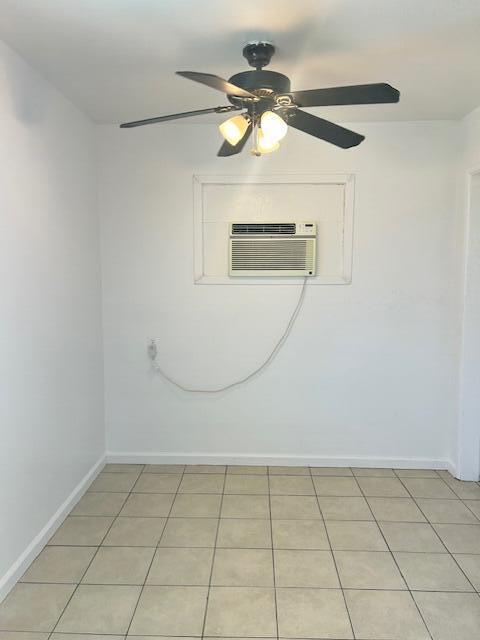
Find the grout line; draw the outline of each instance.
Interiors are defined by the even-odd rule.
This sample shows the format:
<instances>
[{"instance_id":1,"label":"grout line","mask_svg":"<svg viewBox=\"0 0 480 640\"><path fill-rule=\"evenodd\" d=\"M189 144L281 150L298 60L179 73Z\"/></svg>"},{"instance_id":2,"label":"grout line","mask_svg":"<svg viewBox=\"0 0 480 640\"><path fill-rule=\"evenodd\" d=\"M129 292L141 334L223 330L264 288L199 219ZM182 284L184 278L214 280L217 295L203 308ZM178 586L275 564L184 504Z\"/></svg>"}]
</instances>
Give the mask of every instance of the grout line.
<instances>
[{"instance_id":1,"label":"grout line","mask_svg":"<svg viewBox=\"0 0 480 640\"><path fill-rule=\"evenodd\" d=\"M346 598L345 593L338 568L337 563L326 524L320 505L319 497L316 493L316 499L318 509L319 509L323 524L329 547L330 553L332 558L336 573L339 586L341 591L344 604L347 614L353 638L356 638L356 636ZM316 489L311 472L311 467L310 469L310 478L314 487L315 493Z\"/></svg>"},{"instance_id":2,"label":"grout line","mask_svg":"<svg viewBox=\"0 0 480 640\"><path fill-rule=\"evenodd\" d=\"M156 519L165 518L168 516L134 515L117 515L111 514L107 516L103 514L101 515L68 515L69 518L116 518L143 519ZM420 521L414 520L410 521L404 520L384 520L380 519L379 522L384 522L414 524L428 523L434 525L453 525L469 527L478 527L480 523L474 523L432 522L427 519ZM327 518L327 522L333 521L340 522L344 521L355 522L372 522L376 519L340 518ZM171 520L192 519L200 520L211 519L218 519L213 516L191 516L169 516ZM252 516L226 516L221 519L238 520L268 520L268 518L264 518ZM287 496L283 495L271 497L286 497L337 498L354 497L359 498L363 496L353 496ZM282 517L280 518L273 518L273 520L301 520L322 519L320 518L292 518ZM94 545L70 545L66 544L58 545L51 545L47 543L45 546L96 546ZM211 496L220 494L177 494L180 495L202 495ZM241 496L260 497L255 494L241 494ZM145 494L148 495L176 495L174 494ZM369 496L364 499L368 500L373 497ZM232 494L224 494L227 497Z\"/></svg>"},{"instance_id":3,"label":"grout line","mask_svg":"<svg viewBox=\"0 0 480 640\"><path fill-rule=\"evenodd\" d=\"M182 546L174 545L163 546L137 545L102 545L102 548L109 549L109 548L158 549L214 549L212 545L197 546L193 545L186 545ZM410 551L400 550L393 553L400 553L438 555L454 555L447 550L443 551ZM270 546L243 547L234 546L216 546L220 549L239 549L254 550L258 549L269 550ZM298 550L310 551L328 550L318 547L313 548L289 547L273 547L279 550ZM365 549L360 549L338 549L334 551L362 552L375 553L385 553L385 550ZM94 545L69 545L63 544L61 545L48 545L51 547L66 547L87 549L88 548L98 548ZM362 522L376 524L385 522L383 521L360 521L344 520L338 521L328 520L327 522ZM462 552L455 552L455 555L468 555L479 556L480 553ZM296 520L294 521L301 522L313 521L312 519ZM401 522L398 524L430 524L428 523L407 523ZM17 582L27 583L27 581L20 580ZM322 522L321 518L313 520ZM63 583L53 583L57 585Z\"/></svg>"},{"instance_id":4,"label":"grout line","mask_svg":"<svg viewBox=\"0 0 480 640\"><path fill-rule=\"evenodd\" d=\"M389 592L393 591L403 593L410 591L413 592L442 593L477 594L479 590L439 589L411 589L407 587L403 588L368 587L344 587L343 591L385 591ZM342 587L293 586L276 587L283 590L302 590L306 589L314 591L340 591ZM272 590L272 586L262 585L241 585L219 584L211 586L226 589L255 589ZM83 585L92 586L125 587L141 587L142 583L80 583ZM182 583L178 584L150 583L144 586L179 587L208 588L208 584L188 584ZM78 583L34 582L23 584L70 586ZM108 633L104 635L124 635L122 634ZM82 634L87 632L64 632L67 633L77 633ZM48 632L31 632L34 633L50 633ZM8 630L0 629L0 633ZM383 551L384 554L388 554L388 551ZM151 634L141 634L142 636ZM371 553L369 552L360 552L363 553ZM329 551L325 549L321 551Z\"/></svg>"},{"instance_id":5,"label":"grout line","mask_svg":"<svg viewBox=\"0 0 480 640\"><path fill-rule=\"evenodd\" d=\"M209 605L211 586L214 568L217 546L218 537L221 519L221 515L227 474L227 465L225 468L223 483L223 489L222 493L219 507L217 524L215 536L214 543L209 580L207 590L207 594L202 626L201 635L202 639L204 636L206 626L207 616Z\"/></svg>"},{"instance_id":6,"label":"grout line","mask_svg":"<svg viewBox=\"0 0 480 640\"><path fill-rule=\"evenodd\" d=\"M272 564L273 572L273 592L274 596L275 618L276 638L279 639L278 607L277 596L276 578L275 563L274 540L273 533L272 514L271 501L272 496L270 488L270 469L271 468L267 467L267 474L268 496L269 520L270 527L271 545Z\"/></svg>"}]
</instances>

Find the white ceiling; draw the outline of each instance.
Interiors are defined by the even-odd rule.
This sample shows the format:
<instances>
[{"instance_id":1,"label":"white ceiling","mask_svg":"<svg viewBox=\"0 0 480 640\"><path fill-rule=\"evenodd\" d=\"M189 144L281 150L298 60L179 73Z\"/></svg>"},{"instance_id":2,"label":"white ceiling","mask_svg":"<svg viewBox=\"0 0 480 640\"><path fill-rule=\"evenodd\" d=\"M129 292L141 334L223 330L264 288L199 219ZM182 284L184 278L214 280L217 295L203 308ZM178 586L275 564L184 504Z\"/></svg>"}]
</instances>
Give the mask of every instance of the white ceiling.
<instances>
[{"instance_id":1,"label":"white ceiling","mask_svg":"<svg viewBox=\"0 0 480 640\"><path fill-rule=\"evenodd\" d=\"M175 70L203 71L227 77L248 67L241 54L243 43L253 39L270 39L279 49L269 68L290 75L293 90L369 82L389 82L402 92L400 105L331 107L313 111L339 121L386 120L457 119L480 105L480 0L277 0L58 0L2 0L0 4L0 36L97 122L117 122L225 104L227 99L218 92L174 75ZM195 120L205 122L205 116Z\"/></svg>"}]
</instances>

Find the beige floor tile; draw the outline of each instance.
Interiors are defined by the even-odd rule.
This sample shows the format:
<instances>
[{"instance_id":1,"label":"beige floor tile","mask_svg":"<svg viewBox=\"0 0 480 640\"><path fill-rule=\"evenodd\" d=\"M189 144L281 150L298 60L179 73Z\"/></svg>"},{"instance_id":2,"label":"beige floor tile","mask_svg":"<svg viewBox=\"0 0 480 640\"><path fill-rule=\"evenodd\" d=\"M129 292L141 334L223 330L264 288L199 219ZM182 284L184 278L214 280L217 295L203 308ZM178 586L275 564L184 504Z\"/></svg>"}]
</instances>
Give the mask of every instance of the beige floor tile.
<instances>
[{"instance_id":1,"label":"beige floor tile","mask_svg":"<svg viewBox=\"0 0 480 640\"><path fill-rule=\"evenodd\" d=\"M440 478L403 478L402 480L405 486L413 497L418 498L456 498L456 496L446 483Z\"/></svg>"},{"instance_id":2,"label":"beige floor tile","mask_svg":"<svg viewBox=\"0 0 480 640\"><path fill-rule=\"evenodd\" d=\"M273 519L312 519L321 518L320 510L316 498L312 496L271 496L270 500L271 510L271 515Z\"/></svg>"},{"instance_id":3,"label":"beige floor tile","mask_svg":"<svg viewBox=\"0 0 480 640\"><path fill-rule=\"evenodd\" d=\"M266 475L268 471L267 466L255 465L230 465L227 469L227 474L253 475Z\"/></svg>"},{"instance_id":4,"label":"beige floor tile","mask_svg":"<svg viewBox=\"0 0 480 640\"><path fill-rule=\"evenodd\" d=\"M205 547L210 548L215 546L215 541L218 523L218 518L191 518L183 517L181 518L169 518L159 544L159 547Z\"/></svg>"},{"instance_id":5,"label":"beige floor tile","mask_svg":"<svg viewBox=\"0 0 480 640\"><path fill-rule=\"evenodd\" d=\"M353 476L351 469L348 467L311 467L311 476Z\"/></svg>"},{"instance_id":6,"label":"beige floor tile","mask_svg":"<svg viewBox=\"0 0 480 640\"><path fill-rule=\"evenodd\" d=\"M375 589L398 590L405 590L407 587L390 552L337 551L334 554L343 589Z\"/></svg>"},{"instance_id":7,"label":"beige floor tile","mask_svg":"<svg viewBox=\"0 0 480 640\"><path fill-rule=\"evenodd\" d=\"M272 520L273 542L274 549L311 549L328 550L330 547L326 533L325 524L319 519L314 520Z\"/></svg>"},{"instance_id":8,"label":"beige floor tile","mask_svg":"<svg viewBox=\"0 0 480 640\"><path fill-rule=\"evenodd\" d=\"M387 547L378 526L375 522L327 521L326 526L332 549L336 550L355 551L387 551Z\"/></svg>"},{"instance_id":9,"label":"beige floor tile","mask_svg":"<svg viewBox=\"0 0 480 640\"><path fill-rule=\"evenodd\" d=\"M101 472L89 487L88 491L101 492L129 492L132 488L139 476L139 472L117 472L115 473Z\"/></svg>"},{"instance_id":10,"label":"beige floor tile","mask_svg":"<svg viewBox=\"0 0 480 640\"><path fill-rule=\"evenodd\" d=\"M270 518L269 501L268 496L254 495L224 495L221 513L221 518Z\"/></svg>"},{"instance_id":11,"label":"beige floor tile","mask_svg":"<svg viewBox=\"0 0 480 640\"><path fill-rule=\"evenodd\" d=\"M436 470L430 469L395 469L396 475L401 478L438 478L439 476Z\"/></svg>"},{"instance_id":12,"label":"beige floor tile","mask_svg":"<svg viewBox=\"0 0 480 640\"><path fill-rule=\"evenodd\" d=\"M148 494L132 493L129 496L121 512L120 516L143 517L163 517L168 516L173 500L174 494Z\"/></svg>"},{"instance_id":13,"label":"beige floor tile","mask_svg":"<svg viewBox=\"0 0 480 640\"><path fill-rule=\"evenodd\" d=\"M156 547L161 536L166 522L166 518L144 517L128 517L120 516L115 521L109 531L102 544L105 546L125 546Z\"/></svg>"},{"instance_id":14,"label":"beige floor tile","mask_svg":"<svg viewBox=\"0 0 480 640\"><path fill-rule=\"evenodd\" d=\"M159 548L156 553L148 575L146 583L152 585L173 585L208 586L210 577L214 550L207 548Z\"/></svg>"},{"instance_id":15,"label":"beige floor tile","mask_svg":"<svg viewBox=\"0 0 480 640\"><path fill-rule=\"evenodd\" d=\"M272 638L276 636L275 601L274 590L270 588L238 588L212 587L210 591L205 628L205 636L244 637L255 637Z\"/></svg>"},{"instance_id":16,"label":"beige floor tile","mask_svg":"<svg viewBox=\"0 0 480 640\"><path fill-rule=\"evenodd\" d=\"M455 493L459 498L464 499L475 499L480 500L480 485L475 482L460 481L450 476L443 477L448 485Z\"/></svg>"},{"instance_id":17,"label":"beige floor tile","mask_svg":"<svg viewBox=\"0 0 480 640\"><path fill-rule=\"evenodd\" d=\"M480 520L480 500L468 500L468 499L464 501L468 508L474 513L476 517Z\"/></svg>"},{"instance_id":18,"label":"beige floor tile","mask_svg":"<svg viewBox=\"0 0 480 640\"><path fill-rule=\"evenodd\" d=\"M75 585L41 584L18 583L0 605L0 628L4 631L47 632L52 631L75 588Z\"/></svg>"},{"instance_id":19,"label":"beige floor tile","mask_svg":"<svg viewBox=\"0 0 480 640\"><path fill-rule=\"evenodd\" d=\"M136 635L128 634L128 640L178 640L178 636L170 636L148 635ZM182 640L196 640L195 636L181 636ZM77 640L76 639L70 639L71 640ZM107 638L102 640L108 640ZM84 639L88 640L88 638ZM98 639L101 640L103 639Z\"/></svg>"},{"instance_id":20,"label":"beige floor tile","mask_svg":"<svg viewBox=\"0 0 480 640\"><path fill-rule=\"evenodd\" d=\"M304 476L272 475L269 479L270 495L315 495L315 493L311 477Z\"/></svg>"},{"instance_id":21,"label":"beige floor tile","mask_svg":"<svg viewBox=\"0 0 480 640\"><path fill-rule=\"evenodd\" d=\"M101 472L121 472L119 473L128 472L135 472L139 473L143 470L144 466L143 464L134 464L112 463L107 463Z\"/></svg>"},{"instance_id":22,"label":"beige floor tile","mask_svg":"<svg viewBox=\"0 0 480 640\"><path fill-rule=\"evenodd\" d=\"M235 473L227 475L225 486L225 494L251 494L249 495L261 494L265 495L268 494L268 479L267 475L246 475L248 474L243 475Z\"/></svg>"},{"instance_id":23,"label":"beige floor tile","mask_svg":"<svg viewBox=\"0 0 480 640\"><path fill-rule=\"evenodd\" d=\"M219 640L233 640L225 637L207 636L203 636L204 640L214 640L212 639ZM248 639L244 637L244 638L235 637L235 640L246 640ZM249 638L248 640L254 640ZM259 637L257 640L261 640Z\"/></svg>"},{"instance_id":24,"label":"beige floor tile","mask_svg":"<svg viewBox=\"0 0 480 640\"><path fill-rule=\"evenodd\" d=\"M204 494L222 494L225 478L225 474L189 474L183 476L183 478L178 489L179 493Z\"/></svg>"},{"instance_id":25,"label":"beige floor tile","mask_svg":"<svg viewBox=\"0 0 480 640\"><path fill-rule=\"evenodd\" d=\"M222 496L211 494L184 494L176 496L170 515L172 517L188 517L217 518L219 515Z\"/></svg>"},{"instance_id":26,"label":"beige floor tile","mask_svg":"<svg viewBox=\"0 0 480 640\"><path fill-rule=\"evenodd\" d=\"M142 473L139 477L132 491L136 493L167 493L171 494L176 493L182 477L181 474L170 474L148 473Z\"/></svg>"},{"instance_id":27,"label":"beige floor tile","mask_svg":"<svg viewBox=\"0 0 480 640\"><path fill-rule=\"evenodd\" d=\"M101 634L79 634L57 633L53 633L50 640L123 640L125 636L121 635Z\"/></svg>"},{"instance_id":28,"label":"beige floor tile","mask_svg":"<svg viewBox=\"0 0 480 640\"><path fill-rule=\"evenodd\" d=\"M348 608L356 637L365 640L430 640L430 636L426 628L411 596L408 592L393 591L346 590L345 595Z\"/></svg>"},{"instance_id":29,"label":"beige floor tile","mask_svg":"<svg viewBox=\"0 0 480 640\"><path fill-rule=\"evenodd\" d=\"M159 464L146 464L144 470L145 473L171 474L183 474L186 465L180 464L167 464L163 465Z\"/></svg>"},{"instance_id":30,"label":"beige floor tile","mask_svg":"<svg viewBox=\"0 0 480 640\"><path fill-rule=\"evenodd\" d=\"M472 587L451 556L447 554L415 553L400 553L396 552L394 555L410 590L425 591L473 591Z\"/></svg>"},{"instance_id":31,"label":"beige floor tile","mask_svg":"<svg viewBox=\"0 0 480 640\"><path fill-rule=\"evenodd\" d=\"M116 516L120 511L129 493L101 492L87 492L79 501L70 513L70 515L81 516Z\"/></svg>"},{"instance_id":32,"label":"beige floor tile","mask_svg":"<svg viewBox=\"0 0 480 640\"><path fill-rule=\"evenodd\" d=\"M98 546L101 543L114 519L113 517L70 517L69 515L49 541L48 545Z\"/></svg>"},{"instance_id":33,"label":"beige floor tile","mask_svg":"<svg viewBox=\"0 0 480 640\"><path fill-rule=\"evenodd\" d=\"M351 477L329 477L315 476L313 480L316 492L318 496L360 496L362 495L355 478Z\"/></svg>"},{"instance_id":34,"label":"beige floor tile","mask_svg":"<svg viewBox=\"0 0 480 640\"><path fill-rule=\"evenodd\" d=\"M349 639L353 637L344 599L340 590L307 589L288 589L278 588L277 593L277 601L279 636L285 638L334 638Z\"/></svg>"},{"instance_id":35,"label":"beige floor tile","mask_svg":"<svg viewBox=\"0 0 480 640\"><path fill-rule=\"evenodd\" d=\"M309 550L275 550L274 554L275 570L275 583L277 587L330 588L337 588L340 586L331 551Z\"/></svg>"},{"instance_id":36,"label":"beige floor tile","mask_svg":"<svg viewBox=\"0 0 480 640\"><path fill-rule=\"evenodd\" d=\"M442 553L446 553L446 549L430 524L426 523L381 522L380 521L379 525L386 539L391 551L423 552Z\"/></svg>"},{"instance_id":37,"label":"beige floor tile","mask_svg":"<svg viewBox=\"0 0 480 640\"><path fill-rule=\"evenodd\" d=\"M211 584L218 586L235 586L264 587L273 586L273 563L271 550L257 549L216 549Z\"/></svg>"},{"instance_id":38,"label":"beige floor tile","mask_svg":"<svg viewBox=\"0 0 480 640\"><path fill-rule=\"evenodd\" d=\"M208 587L166 586L146 586L143 591L128 634L137 635L201 636L207 597Z\"/></svg>"},{"instance_id":39,"label":"beige floor tile","mask_svg":"<svg viewBox=\"0 0 480 640\"><path fill-rule=\"evenodd\" d=\"M381 521L400 522L425 522L426 520L422 513L412 498L393 498L371 497L367 500L376 519Z\"/></svg>"},{"instance_id":40,"label":"beige floor tile","mask_svg":"<svg viewBox=\"0 0 480 640\"><path fill-rule=\"evenodd\" d=\"M480 637L480 598L475 594L445 593L426 593L418 592L413 594L428 627L434 640L475 640Z\"/></svg>"},{"instance_id":41,"label":"beige floor tile","mask_svg":"<svg viewBox=\"0 0 480 640\"><path fill-rule=\"evenodd\" d=\"M369 521L374 519L366 500L362 497L319 497L318 500L322 514L325 520L365 520Z\"/></svg>"},{"instance_id":42,"label":"beige floor tile","mask_svg":"<svg viewBox=\"0 0 480 640\"><path fill-rule=\"evenodd\" d=\"M217 547L224 548L271 548L272 545L270 521L265 519L221 519L218 532Z\"/></svg>"},{"instance_id":43,"label":"beige floor tile","mask_svg":"<svg viewBox=\"0 0 480 640\"><path fill-rule=\"evenodd\" d=\"M226 470L226 465L186 465L184 473L188 474L192 473L193 474L225 474Z\"/></svg>"},{"instance_id":44,"label":"beige floor tile","mask_svg":"<svg viewBox=\"0 0 480 640\"><path fill-rule=\"evenodd\" d=\"M464 554L454 554L455 559L462 569L476 590L480 592L480 555Z\"/></svg>"},{"instance_id":45,"label":"beige floor tile","mask_svg":"<svg viewBox=\"0 0 480 640\"><path fill-rule=\"evenodd\" d=\"M107 584L114 585L118 584L137 585L143 584L153 557L154 549L143 547L101 547L96 555L82 580L82 583L89 584Z\"/></svg>"},{"instance_id":46,"label":"beige floor tile","mask_svg":"<svg viewBox=\"0 0 480 640\"><path fill-rule=\"evenodd\" d=\"M357 477L373 477L380 478L391 477L395 477L394 471L390 468L352 468L353 474Z\"/></svg>"},{"instance_id":47,"label":"beige floor tile","mask_svg":"<svg viewBox=\"0 0 480 640\"><path fill-rule=\"evenodd\" d=\"M427 518L432 523L480 524L478 520L473 514L460 500L446 499L424 499L418 498L417 503Z\"/></svg>"},{"instance_id":48,"label":"beige floor tile","mask_svg":"<svg viewBox=\"0 0 480 640\"><path fill-rule=\"evenodd\" d=\"M309 476L310 472L309 467L305 466L269 466L268 471L269 475L300 475Z\"/></svg>"},{"instance_id":49,"label":"beige floor tile","mask_svg":"<svg viewBox=\"0 0 480 640\"><path fill-rule=\"evenodd\" d=\"M80 585L67 606L57 626L56 631L67 633L125 634L126 632L141 590L140 586L132 586Z\"/></svg>"},{"instance_id":50,"label":"beige floor tile","mask_svg":"<svg viewBox=\"0 0 480 640\"><path fill-rule=\"evenodd\" d=\"M364 495L368 497L409 497L409 494L398 478L391 478L359 477L357 480Z\"/></svg>"},{"instance_id":51,"label":"beige floor tile","mask_svg":"<svg viewBox=\"0 0 480 640\"><path fill-rule=\"evenodd\" d=\"M81 579L96 551L96 547L74 546L49 546L44 548L27 570L21 579L22 582L71 583L78 583Z\"/></svg>"},{"instance_id":52,"label":"beige floor tile","mask_svg":"<svg viewBox=\"0 0 480 640\"><path fill-rule=\"evenodd\" d=\"M449 551L454 553L480 554L480 525L444 524L435 524L434 528Z\"/></svg>"},{"instance_id":53,"label":"beige floor tile","mask_svg":"<svg viewBox=\"0 0 480 640\"><path fill-rule=\"evenodd\" d=\"M0 640L48 640L49 636L49 632L38 633L32 632L26 632L4 631L0 631Z\"/></svg>"}]
</instances>

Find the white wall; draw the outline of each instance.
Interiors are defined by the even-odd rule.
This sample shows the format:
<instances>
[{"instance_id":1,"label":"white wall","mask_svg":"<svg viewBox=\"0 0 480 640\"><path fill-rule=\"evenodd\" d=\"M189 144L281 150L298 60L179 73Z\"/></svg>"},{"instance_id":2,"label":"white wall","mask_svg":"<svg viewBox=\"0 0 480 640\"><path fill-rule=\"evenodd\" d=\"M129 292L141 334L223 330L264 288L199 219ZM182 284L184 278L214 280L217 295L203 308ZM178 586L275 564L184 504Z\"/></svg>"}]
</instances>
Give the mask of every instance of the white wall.
<instances>
[{"instance_id":1,"label":"white wall","mask_svg":"<svg viewBox=\"0 0 480 640\"><path fill-rule=\"evenodd\" d=\"M480 107L463 119L460 127L461 153L458 181L458 202L459 220L463 225L458 253L462 265L461 278L459 289L459 304L462 342L460 351L458 428L454 445L456 456L455 462L459 477L463 479L478 479L480 475Z\"/></svg>"},{"instance_id":2,"label":"white wall","mask_svg":"<svg viewBox=\"0 0 480 640\"><path fill-rule=\"evenodd\" d=\"M355 129L367 135L361 147L345 152L291 130L278 153L257 160L248 155L223 160L214 157L220 142L214 125L162 125L124 131L112 126L99 127L100 157L100 208L102 220L107 448L123 460L139 452L144 459L160 454L219 459L293 459L300 457L319 463L328 459L356 463L439 465L450 459L452 435L457 418L458 314L454 289L458 285L459 267L456 255L455 196L458 124L445 122L356 124ZM250 384L219 396L186 396L151 373L145 351L148 336L161 336L160 360L171 374L190 385L217 386L247 373L262 360L281 333L299 294L295 286L202 286L193 284L192 225L192 174L248 174L254 171L269 173L356 173L353 285L310 287L292 336L269 370ZM292 216L301 218L302 202Z\"/></svg>"},{"instance_id":3,"label":"white wall","mask_svg":"<svg viewBox=\"0 0 480 640\"><path fill-rule=\"evenodd\" d=\"M19 571L33 540L104 452L99 249L96 201L95 151L92 125L79 111L42 79L10 49L0 43L0 367L0 598Z\"/></svg>"}]
</instances>

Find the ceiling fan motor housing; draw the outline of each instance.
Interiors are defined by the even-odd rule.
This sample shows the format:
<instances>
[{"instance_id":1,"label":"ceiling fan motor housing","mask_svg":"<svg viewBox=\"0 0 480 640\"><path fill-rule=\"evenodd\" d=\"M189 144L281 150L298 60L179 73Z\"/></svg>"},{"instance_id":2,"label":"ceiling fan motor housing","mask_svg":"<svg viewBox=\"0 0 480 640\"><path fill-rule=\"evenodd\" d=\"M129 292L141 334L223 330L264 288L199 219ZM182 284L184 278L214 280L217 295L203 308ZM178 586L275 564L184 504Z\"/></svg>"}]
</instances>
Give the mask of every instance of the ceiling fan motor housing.
<instances>
[{"instance_id":1,"label":"ceiling fan motor housing","mask_svg":"<svg viewBox=\"0 0 480 640\"><path fill-rule=\"evenodd\" d=\"M290 92L290 81L288 77L280 73L266 70L256 70L243 72L236 74L229 79L231 83L253 93L258 92L259 97L268 97L269 94L281 94ZM232 95L227 98L234 104L238 104L240 100Z\"/></svg>"}]
</instances>

